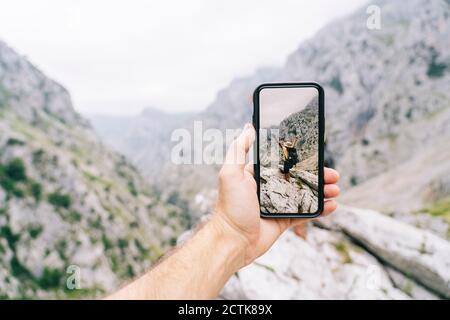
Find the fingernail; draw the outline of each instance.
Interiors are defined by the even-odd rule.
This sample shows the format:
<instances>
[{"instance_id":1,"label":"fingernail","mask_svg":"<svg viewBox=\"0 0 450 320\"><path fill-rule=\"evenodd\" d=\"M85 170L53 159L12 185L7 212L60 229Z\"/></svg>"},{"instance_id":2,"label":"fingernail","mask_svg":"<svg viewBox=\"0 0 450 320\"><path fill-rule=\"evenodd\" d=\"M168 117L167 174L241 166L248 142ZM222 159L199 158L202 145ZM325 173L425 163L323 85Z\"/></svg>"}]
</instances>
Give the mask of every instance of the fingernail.
<instances>
[{"instance_id":1,"label":"fingernail","mask_svg":"<svg viewBox=\"0 0 450 320\"><path fill-rule=\"evenodd\" d=\"M244 130L249 130L251 128L251 124L250 123L246 123L244 127Z\"/></svg>"}]
</instances>

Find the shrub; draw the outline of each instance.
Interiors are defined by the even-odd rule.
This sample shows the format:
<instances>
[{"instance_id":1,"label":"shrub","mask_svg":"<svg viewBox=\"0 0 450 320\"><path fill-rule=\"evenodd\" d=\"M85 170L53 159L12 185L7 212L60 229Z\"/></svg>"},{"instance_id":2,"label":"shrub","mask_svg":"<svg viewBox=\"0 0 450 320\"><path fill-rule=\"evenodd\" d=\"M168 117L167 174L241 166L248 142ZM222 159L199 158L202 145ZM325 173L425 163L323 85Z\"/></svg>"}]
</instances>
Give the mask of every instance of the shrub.
<instances>
[{"instance_id":1,"label":"shrub","mask_svg":"<svg viewBox=\"0 0 450 320\"><path fill-rule=\"evenodd\" d=\"M124 239L119 239L118 241L118 245L120 249L126 249L128 246L128 240Z\"/></svg>"},{"instance_id":2,"label":"shrub","mask_svg":"<svg viewBox=\"0 0 450 320\"><path fill-rule=\"evenodd\" d=\"M13 233L13 232L7 224L6 226L2 226L0 229L0 237L5 238L10 248L14 251L16 246L17 241L20 239L20 235L18 234Z\"/></svg>"},{"instance_id":3,"label":"shrub","mask_svg":"<svg viewBox=\"0 0 450 320\"><path fill-rule=\"evenodd\" d=\"M57 192L53 192L48 195L48 202L56 207L59 207L67 209L71 206L71 199L70 195Z\"/></svg>"},{"instance_id":4,"label":"shrub","mask_svg":"<svg viewBox=\"0 0 450 320\"><path fill-rule=\"evenodd\" d=\"M22 160L18 158L15 158L6 164L4 168L4 172L7 177L14 181L24 181L27 179L26 176L25 166Z\"/></svg>"},{"instance_id":5,"label":"shrub","mask_svg":"<svg viewBox=\"0 0 450 320\"><path fill-rule=\"evenodd\" d=\"M338 93L342 95L344 91L342 83L339 76L334 76L331 80L329 84L332 88L336 90Z\"/></svg>"},{"instance_id":6,"label":"shrub","mask_svg":"<svg viewBox=\"0 0 450 320\"><path fill-rule=\"evenodd\" d=\"M137 190L133 181L131 179L128 183L128 187L129 191L132 195L136 197L138 194Z\"/></svg>"},{"instance_id":7,"label":"shrub","mask_svg":"<svg viewBox=\"0 0 450 320\"><path fill-rule=\"evenodd\" d=\"M9 138L7 141L7 145L11 146L16 145L22 146L26 143L24 141L14 138Z\"/></svg>"},{"instance_id":8,"label":"shrub","mask_svg":"<svg viewBox=\"0 0 450 320\"><path fill-rule=\"evenodd\" d=\"M70 211L68 218L69 222L73 222L72 223L76 222L80 222L82 217L81 215L78 211L74 210Z\"/></svg>"},{"instance_id":9,"label":"shrub","mask_svg":"<svg viewBox=\"0 0 450 320\"><path fill-rule=\"evenodd\" d=\"M43 229L42 225L38 225L36 226L32 226L28 231L30 235L31 238L35 239L42 233Z\"/></svg>"},{"instance_id":10,"label":"shrub","mask_svg":"<svg viewBox=\"0 0 450 320\"><path fill-rule=\"evenodd\" d=\"M444 63L441 63L437 61L438 55L435 53L433 53L428 68L427 73L428 77L433 78L439 78L443 76L448 66Z\"/></svg>"},{"instance_id":11,"label":"shrub","mask_svg":"<svg viewBox=\"0 0 450 320\"><path fill-rule=\"evenodd\" d=\"M38 283L41 288L46 289L58 288L61 284L64 277L64 273L61 271L57 269L53 269L46 267L45 266L42 276L38 279Z\"/></svg>"},{"instance_id":12,"label":"shrub","mask_svg":"<svg viewBox=\"0 0 450 320\"><path fill-rule=\"evenodd\" d=\"M36 201L37 202L41 200L42 196L42 186L40 183L36 182L31 182L29 186L29 189L31 194Z\"/></svg>"}]
</instances>

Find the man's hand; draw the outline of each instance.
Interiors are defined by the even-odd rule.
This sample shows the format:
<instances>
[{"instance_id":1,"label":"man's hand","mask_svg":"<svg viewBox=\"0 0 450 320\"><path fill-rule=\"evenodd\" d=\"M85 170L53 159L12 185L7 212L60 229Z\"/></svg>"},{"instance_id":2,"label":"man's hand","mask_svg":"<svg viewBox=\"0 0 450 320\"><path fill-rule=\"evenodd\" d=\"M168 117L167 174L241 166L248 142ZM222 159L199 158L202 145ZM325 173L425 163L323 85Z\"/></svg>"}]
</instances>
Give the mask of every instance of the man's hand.
<instances>
[{"instance_id":1,"label":"man's hand","mask_svg":"<svg viewBox=\"0 0 450 320\"><path fill-rule=\"evenodd\" d=\"M138 279L108 297L112 299L208 299L215 298L231 276L242 267L251 262L269 249L278 237L289 227L301 228L308 219L261 219L257 194L256 183L253 176L252 165L245 165L246 155L255 138L255 131L251 125L246 125L243 132L231 145L227 154L225 163L220 173L219 182L219 194L214 214L211 219L190 239L154 268ZM335 184L339 177L336 171L329 169L325 169L325 198L336 197L339 193L339 189ZM323 216L335 210L337 203L333 200L326 200Z\"/></svg>"},{"instance_id":2,"label":"man's hand","mask_svg":"<svg viewBox=\"0 0 450 320\"><path fill-rule=\"evenodd\" d=\"M290 227L294 227L297 233L301 233L303 225L310 219L299 218L295 219L286 218L280 219L261 219L256 183L253 172L253 164L245 164L246 156L255 139L255 131L252 125L247 124L239 137L230 145L225 162L219 174L219 194L214 214L210 222L226 233L233 234L235 239L240 242L245 265L250 263L255 259L267 251L281 234ZM339 179L339 174L333 169L325 168L324 177L325 182L324 193L326 198L338 197L340 190L336 183ZM327 199L324 205L324 210L321 217L328 215L335 210L337 205L335 200Z\"/></svg>"}]
</instances>

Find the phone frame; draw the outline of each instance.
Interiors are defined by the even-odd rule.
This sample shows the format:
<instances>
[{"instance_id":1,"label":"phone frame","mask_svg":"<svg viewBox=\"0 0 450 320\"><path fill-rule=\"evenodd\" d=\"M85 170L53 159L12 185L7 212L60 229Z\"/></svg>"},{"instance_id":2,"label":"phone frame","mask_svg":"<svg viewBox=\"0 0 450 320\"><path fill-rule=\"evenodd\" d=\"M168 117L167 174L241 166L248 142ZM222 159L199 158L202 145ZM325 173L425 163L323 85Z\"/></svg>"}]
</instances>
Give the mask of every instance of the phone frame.
<instances>
[{"instance_id":1,"label":"phone frame","mask_svg":"<svg viewBox=\"0 0 450 320\"><path fill-rule=\"evenodd\" d=\"M325 120L324 110L325 106L325 96L323 88L320 84L313 82L289 82L285 83L265 83L260 85L254 90L253 97L253 115L252 119L256 132L256 144L255 148L256 152L254 156L255 161L254 166L255 179L257 184L257 193L259 204L260 202L260 170L259 147L260 113L259 97L261 90L268 88L314 88L318 90L319 106L318 104L319 120L319 132L318 136L319 142L318 159L319 165L318 180L318 208L316 212L312 213L303 213L299 214L285 213L275 213L271 214L263 213L260 208L260 216L266 218L313 218L318 216L322 213L324 205L324 142Z\"/></svg>"}]
</instances>

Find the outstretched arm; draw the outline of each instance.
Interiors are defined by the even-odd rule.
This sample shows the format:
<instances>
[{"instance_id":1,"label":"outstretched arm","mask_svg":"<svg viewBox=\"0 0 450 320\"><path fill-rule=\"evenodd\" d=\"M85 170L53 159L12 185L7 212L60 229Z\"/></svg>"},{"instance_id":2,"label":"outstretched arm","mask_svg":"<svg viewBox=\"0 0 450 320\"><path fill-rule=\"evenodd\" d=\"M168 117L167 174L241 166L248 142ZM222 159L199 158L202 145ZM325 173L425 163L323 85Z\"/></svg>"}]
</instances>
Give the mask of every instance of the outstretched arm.
<instances>
[{"instance_id":1,"label":"outstretched arm","mask_svg":"<svg viewBox=\"0 0 450 320\"><path fill-rule=\"evenodd\" d=\"M244 265L244 249L246 245L243 238L237 236L213 216L193 237L153 269L141 277L110 296L108 299L210 299L216 297L229 278Z\"/></svg>"},{"instance_id":2,"label":"outstretched arm","mask_svg":"<svg viewBox=\"0 0 450 320\"><path fill-rule=\"evenodd\" d=\"M215 210L210 220L189 240L154 268L138 279L108 297L110 299L206 299L215 298L230 277L237 271L267 251L276 240L286 229L304 224L308 219L261 219L258 200L256 192L256 183L253 177L253 165L245 165L246 155L255 138L255 133L252 125L246 125L242 134L231 144L219 176L219 193ZM339 188L335 184L339 177L337 171L330 169L325 169L325 198L336 197L339 193ZM323 215L327 215L336 209L336 201L328 199L325 203Z\"/></svg>"}]
</instances>

